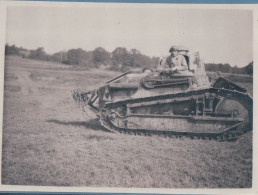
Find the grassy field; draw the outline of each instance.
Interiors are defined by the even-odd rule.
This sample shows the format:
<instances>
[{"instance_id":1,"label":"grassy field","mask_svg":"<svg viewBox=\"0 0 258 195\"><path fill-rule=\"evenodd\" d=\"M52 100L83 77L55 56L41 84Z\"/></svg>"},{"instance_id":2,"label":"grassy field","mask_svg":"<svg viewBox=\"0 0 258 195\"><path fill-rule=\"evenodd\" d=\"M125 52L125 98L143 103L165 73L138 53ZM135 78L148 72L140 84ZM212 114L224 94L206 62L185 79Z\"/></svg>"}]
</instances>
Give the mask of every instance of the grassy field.
<instances>
[{"instance_id":1,"label":"grassy field","mask_svg":"<svg viewBox=\"0 0 258 195\"><path fill-rule=\"evenodd\" d=\"M250 188L252 184L252 132L248 132L234 142L223 142L204 140L193 140L186 138L166 138L155 136L148 137L111 133L102 128L96 120L92 119L87 120L82 114L78 105L73 102L70 96L70 90L80 88L85 90L92 89L102 84L107 80L120 74L113 72L103 72L94 70L82 71L64 65L25 59L13 56L6 57L5 76L4 105L3 138L2 163L2 184L19 185L64 186L117 187L158 188ZM244 83L252 92L252 83Z\"/></svg>"}]
</instances>

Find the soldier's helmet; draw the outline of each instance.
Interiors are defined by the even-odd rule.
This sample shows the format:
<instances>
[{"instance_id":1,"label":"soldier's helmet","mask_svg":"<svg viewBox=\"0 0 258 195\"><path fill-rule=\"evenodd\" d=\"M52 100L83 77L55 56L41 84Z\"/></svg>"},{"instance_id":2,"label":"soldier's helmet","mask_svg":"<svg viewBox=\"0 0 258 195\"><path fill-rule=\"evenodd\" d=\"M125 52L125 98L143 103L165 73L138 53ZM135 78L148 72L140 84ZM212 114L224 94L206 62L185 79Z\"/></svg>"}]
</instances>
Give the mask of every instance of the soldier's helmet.
<instances>
[{"instance_id":1,"label":"soldier's helmet","mask_svg":"<svg viewBox=\"0 0 258 195\"><path fill-rule=\"evenodd\" d=\"M175 46L171 46L169 50L170 54L172 51L177 51L177 48Z\"/></svg>"},{"instance_id":2,"label":"soldier's helmet","mask_svg":"<svg viewBox=\"0 0 258 195\"><path fill-rule=\"evenodd\" d=\"M180 45L173 45L175 46L171 46L169 50L169 52L176 51L182 51L189 52L189 49L187 47Z\"/></svg>"},{"instance_id":3,"label":"soldier's helmet","mask_svg":"<svg viewBox=\"0 0 258 195\"><path fill-rule=\"evenodd\" d=\"M180 45L175 47L177 48L177 51L182 51L189 52L189 49L187 47Z\"/></svg>"}]
</instances>

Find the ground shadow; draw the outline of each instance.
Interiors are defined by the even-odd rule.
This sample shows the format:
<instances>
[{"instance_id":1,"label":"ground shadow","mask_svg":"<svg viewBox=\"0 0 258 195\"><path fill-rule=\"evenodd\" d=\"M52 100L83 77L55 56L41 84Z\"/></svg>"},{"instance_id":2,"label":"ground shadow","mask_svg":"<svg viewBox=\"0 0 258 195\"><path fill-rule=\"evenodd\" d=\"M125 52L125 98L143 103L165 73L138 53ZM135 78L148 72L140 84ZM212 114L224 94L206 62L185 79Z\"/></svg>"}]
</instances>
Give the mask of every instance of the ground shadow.
<instances>
[{"instance_id":1,"label":"ground shadow","mask_svg":"<svg viewBox=\"0 0 258 195\"><path fill-rule=\"evenodd\" d=\"M109 131L102 126L101 125L99 121L95 119L92 119L88 121L62 121L54 119L49 119L51 120L47 120L47 122L55 123L57 124L64 125L81 126L86 127L84 128L89 128L93 130L108 132L111 132Z\"/></svg>"}]
</instances>

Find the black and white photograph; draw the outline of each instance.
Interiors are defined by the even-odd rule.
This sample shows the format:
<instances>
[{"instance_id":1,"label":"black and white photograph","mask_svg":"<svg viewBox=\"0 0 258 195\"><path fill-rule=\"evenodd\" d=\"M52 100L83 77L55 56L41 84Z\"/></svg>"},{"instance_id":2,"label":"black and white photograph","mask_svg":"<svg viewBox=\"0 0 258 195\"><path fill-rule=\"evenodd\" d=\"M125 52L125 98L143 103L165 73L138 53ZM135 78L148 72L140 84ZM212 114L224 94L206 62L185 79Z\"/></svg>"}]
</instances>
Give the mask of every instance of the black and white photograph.
<instances>
[{"instance_id":1,"label":"black and white photograph","mask_svg":"<svg viewBox=\"0 0 258 195\"><path fill-rule=\"evenodd\" d=\"M153 189L251 189L254 183L253 174L253 133L254 129L253 120L253 9L225 8L180 7L168 4L83 3L79 6L73 3L54 6L50 4L43 6L29 6L8 6L6 12L6 27L5 38L3 108L1 178L2 185L23 186L90 187Z\"/></svg>"}]
</instances>

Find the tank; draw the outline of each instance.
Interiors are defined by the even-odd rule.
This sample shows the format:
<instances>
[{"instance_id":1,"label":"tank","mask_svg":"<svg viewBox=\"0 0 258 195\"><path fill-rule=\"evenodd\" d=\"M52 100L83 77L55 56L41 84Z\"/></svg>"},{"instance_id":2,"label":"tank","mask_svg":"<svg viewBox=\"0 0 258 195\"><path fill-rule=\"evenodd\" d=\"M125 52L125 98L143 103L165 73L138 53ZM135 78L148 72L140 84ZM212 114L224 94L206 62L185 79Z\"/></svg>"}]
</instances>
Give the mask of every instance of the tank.
<instances>
[{"instance_id":1,"label":"tank","mask_svg":"<svg viewBox=\"0 0 258 195\"><path fill-rule=\"evenodd\" d=\"M188 70L184 71L170 71L163 68L166 58L162 59L157 70L129 71L111 80L107 81L105 85L90 91L80 91L76 90L72 92L73 99L81 104L84 112L94 112L102 126L110 131L124 133L149 136L152 135L158 135L168 137L183 137L208 139L229 140L236 140L238 136L252 129L253 101L245 88L223 77L217 76L211 80L206 74L203 62L198 52L186 57L188 66Z\"/></svg>"}]
</instances>

